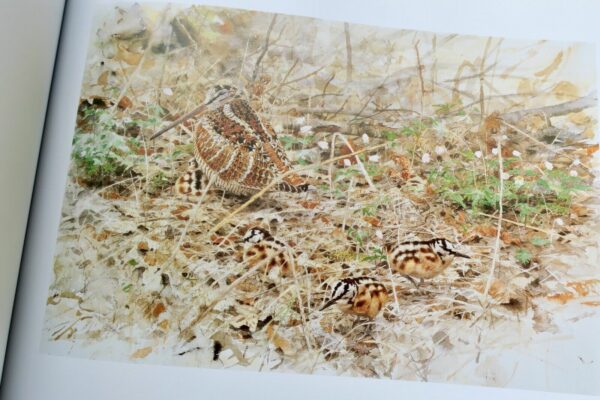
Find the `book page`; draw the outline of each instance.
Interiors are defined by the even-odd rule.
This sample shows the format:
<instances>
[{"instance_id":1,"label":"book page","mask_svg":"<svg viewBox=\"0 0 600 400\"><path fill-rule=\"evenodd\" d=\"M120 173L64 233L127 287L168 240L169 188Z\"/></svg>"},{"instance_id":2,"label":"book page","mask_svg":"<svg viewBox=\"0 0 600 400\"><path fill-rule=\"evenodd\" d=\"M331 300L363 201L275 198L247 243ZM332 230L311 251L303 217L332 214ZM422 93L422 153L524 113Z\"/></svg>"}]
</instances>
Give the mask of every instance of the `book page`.
<instances>
[{"instance_id":1,"label":"book page","mask_svg":"<svg viewBox=\"0 0 600 400\"><path fill-rule=\"evenodd\" d=\"M63 1L23 1L16 4L4 5L0 18L0 33L3 38L1 49L0 69L3 75L0 92L0 120L4 122L0 138L0 183L3 189L0 198L0 374L1 377L5 346L8 335L19 268L38 156L60 28ZM37 26L33 31L30 26ZM38 12L32 13L34 7Z\"/></svg>"},{"instance_id":2,"label":"book page","mask_svg":"<svg viewBox=\"0 0 600 400\"><path fill-rule=\"evenodd\" d=\"M598 324L597 37L592 18L599 6L569 7L548 1L544 10L514 2L498 6L464 2L457 9L441 2L364 5L358 2L307 3L285 6L264 2L250 4L231 1L221 5L105 2L69 4L34 208L4 389L8 398L145 397L266 397L383 396L398 392L416 398L575 398L599 393L596 335Z\"/></svg>"}]
</instances>

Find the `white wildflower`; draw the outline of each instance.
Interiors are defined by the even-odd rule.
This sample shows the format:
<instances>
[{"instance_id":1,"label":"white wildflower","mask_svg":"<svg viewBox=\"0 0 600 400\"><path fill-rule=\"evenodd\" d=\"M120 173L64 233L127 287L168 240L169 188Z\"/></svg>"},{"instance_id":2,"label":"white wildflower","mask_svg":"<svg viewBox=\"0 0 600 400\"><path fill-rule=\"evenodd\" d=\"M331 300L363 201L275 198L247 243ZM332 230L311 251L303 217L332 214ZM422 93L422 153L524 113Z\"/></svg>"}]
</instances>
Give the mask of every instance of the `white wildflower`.
<instances>
[{"instance_id":1,"label":"white wildflower","mask_svg":"<svg viewBox=\"0 0 600 400\"><path fill-rule=\"evenodd\" d=\"M307 125L300 127L300 132L303 134L307 134L311 132L312 132L312 126Z\"/></svg>"},{"instance_id":2,"label":"white wildflower","mask_svg":"<svg viewBox=\"0 0 600 400\"><path fill-rule=\"evenodd\" d=\"M521 157L521 153L519 151L515 150L512 153L513 156L516 157Z\"/></svg>"},{"instance_id":3,"label":"white wildflower","mask_svg":"<svg viewBox=\"0 0 600 400\"><path fill-rule=\"evenodd\" d=\"M379 162L380 158L381 157L377 154L373 155L370 155L368 158L369 161L372 162Z\"/></svg>"},{"instance_id":4,"label":"white wildflower","mask_svg":"<svg viewBox=\"0 0 600 400\"><path fill-rule=\"evenodd\" d=\"M162 89L163 94L167 96L172 96L173 94L173 92L171 88L167 87L166 87Z\"/></svg>"},{"instance_id":5,"label":"white wildflower","mask_svg":"<svg viewBox=\"0 0 600 400\"><path fill-rule=\"evenodd\" d=\"M554 167L552 163L548 161L546 161L545 160L544 165L547 170L553 170Z\"/></svg>"},{"instance_id":6,"label":"white wildflower","mask_svg":"<svg viewBox=\"0 0 600 400\"><path fill-rule=\"evenodd\" d=\"M518 187L522 186L525 182L523 177L521 176L517 176L516 178L515 176L514 183L516 187Z\"/></svg>"},{"instance_id":7,"label":"white wildflower","mask_svg":"<svg viewBox=\"0 0 600 400\"><path fill-rule=\"evenodd\" d=\"M498 155L499 150L498 147L494 147L492 150L492 154L494 155Z\"/></svg>"},{"instance_id":8,"label":"white wildflower","mask_svg":"<svg viewBox=\"0 0 600 400\"><path fill-rule=\"evenodd\" d=\"M564 226L564 224L565 224L563 219L561 218L556 218L554 221L555 224L559 226Z\"/></svg>"},{"instance_id":9,"label":"white wildflower","mask_svg":"<svg viewBox=\"0 0 600 400\"><path fill-rule=\"evenodd\" d=\"M446 150L445 146L436 146L435 148L435 152L437 155L441 155L445 153L446 151Z\"/></svg>"},{"instance_id":10,"label":"white wildflower","mask_svg":"<svg viewBox=\"0 0 600 400\"><path fill-rule=\"evenodd\" d=\"M362 138L362 140L364 144L368 144L370 139L368 135L365 133L363 133Z\"/></svg>"},{"instance_id":11,"label":"white wildflower","mask_svg":"<svg viewBox=\"0 0 600 400\"><path fill-rule=\"evenodd\" d=\"M578 172L575 170L571 170L569 173L570 176L572 177L576 177L578 176Z\"/></svg>"},{"instance_id":12,"label":"white wildflower","mask_svg":"<svg viewBox=\"0 0 600 400\"><path fill-rule=\"evenodd\" d=\"M424 153L422 157L421 161L426 164L427 162L428 164L431 160L431 158L429 154L430 153Z\"/></svg>"},{"instance_id":13,"label":"white wildflower","mask_svg":"<svg viewBox=\"0 0 600 400\"><path fill-rule=\"evenodd\" d=\"M375 235L378 239L383 240L384 236L383 237L383 232L380 230L376 230L375 233Z\"/></svg>"},{"instance_id":14,"label":"white wildflower","mask_svg":"<svg viewBox=\"0 0 600 400\"><path fill-rule=\"evenodd\" d=\"M343 163L345 167L350 167L351 165L351 161L349 159L345 159L344 158Z\"/></svg>"},{"instance_id":15,"label":"white wildflower","mask_svg":"<svg viewBox=\"0 0 600 400\"><path fill-rule=\"evenodd\" d=\"M474 154L476 158L481 158L482 156L482 152L480 151L476 151Z\"/></svg>"},{"instance_id":16,"label":"white wildflower","mask_svg":"<svg viewBox=\"0 0 600 400\"><path fill-rule=\"evenodd\" d=\"M581 164L581 160L580 162L579 158L575 159L572 163L572 166L577 166Z\"/></svg>"},{"instance_id":17,"label":"white wildflower","mask_svg":"<svg viewBox=\"0 0 600 400\"><path fill-rule=\"evenodd\" d=\"M329 143L326 141L318 141L317 144L321 149L326 150L329 148Z\"/></svg>"},{"instance_id":18,"label":"white wildflower","mask_svg":"<svg viewBox=\"0 0 600 400\"><path fill-rule=\"evenodd\" d=\"M508 180L510 178L510 174L509 174L505 172L503 172L501 176L502 179L504 180Z\"/></svg>"}]
</instances>

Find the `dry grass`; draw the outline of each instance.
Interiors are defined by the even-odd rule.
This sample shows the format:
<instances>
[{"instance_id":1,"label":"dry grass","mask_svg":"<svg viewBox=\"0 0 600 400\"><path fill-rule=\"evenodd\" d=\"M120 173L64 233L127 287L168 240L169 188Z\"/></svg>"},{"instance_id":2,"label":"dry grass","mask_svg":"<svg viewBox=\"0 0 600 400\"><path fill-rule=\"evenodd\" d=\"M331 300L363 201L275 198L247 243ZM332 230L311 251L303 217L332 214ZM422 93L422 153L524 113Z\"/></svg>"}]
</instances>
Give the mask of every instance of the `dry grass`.
<instances>
[{"instance_id":1,"label":"dry grass","mask_svg":"<svg viewBox=\"0 0 600 400\"><path fill-rule=\"evenodd\" d=\"M145 31L104 20L97 45L89 55L72 170L66 193L46 322L47 340L74 344L69 353L112 359L145 359L157 363L323 373L506 385L512 375L493 361L506 349L518 348L542 334L561 332L555 317L575 303L574 317L593 309L599 291L596 266L584 253L597 252L597 190L591 187L594 117L582 111L540 118L531 114L509 126L488 109L503 113L565 102L588 89L589 83L571 83L554 69L556 46L437 35L404 31L397 32L291 17L194 7L184 12L169 8ZM224 79L245 87L252 105L273 123L299 172L312 181L318 190L305 194L274 193L267 189L247 200L209 188L200 199L175 197L170 188L190 157L190 134L185 125L152 142L146 140L163 120L174 119L200 103L205 88ZM471 255L416 291L408 281L389 273L382 250L383 240L425 239L442 236L463 244ZM372 321L342 314L334 308L319 312L331 283L340 278L360 275L378 276L394 294L382 313ZM275 280L241 262L241 238L248 226L265 226L295 254L295 274ZM117 133L118 148L107 156L81 152L83 139L100 131ZM580 184L576 189L561 187L528 196L520 192L518 178L528 185L536 179ZM468 42L473 56L459 61L448 53ZM144 10L133 7L124 15L145 16ZM533 52L539 56L539 66L526 65ZM476 190L489 197L478 200L468 194ZM553 141L544 136L559 129Z\"/></svg>"}]
</instances>

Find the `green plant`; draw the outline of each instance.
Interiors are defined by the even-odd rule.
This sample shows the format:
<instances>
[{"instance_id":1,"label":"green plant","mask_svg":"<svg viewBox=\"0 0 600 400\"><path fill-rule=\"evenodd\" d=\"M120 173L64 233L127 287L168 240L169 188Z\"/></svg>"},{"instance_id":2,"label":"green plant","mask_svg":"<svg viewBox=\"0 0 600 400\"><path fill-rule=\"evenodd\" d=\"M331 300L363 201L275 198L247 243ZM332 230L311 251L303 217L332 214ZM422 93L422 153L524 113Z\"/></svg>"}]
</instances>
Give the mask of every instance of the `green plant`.
<instances>
[{"instance_id":1,"label":"green plant","mask_svg":"<svg viewBox=\"0 0 600 400\"><path fill-rule=\"evenodd\" d=\"M539 214L560 216L568 214L573 196L577 191L588 190L589 188L580 177L570 175L562 170L543 171L539 169L521 167L522 161L517 158L505 158L503 162L503 170L509 175L504 179L502 203L505 214L513 213L520 221L526 221ZM471 151L466 151L461 158L446 160L434 166L428 175L428 181L442 198L463 209L491 213L499 210L500 198L498 168L498 159L485 160L477 159Z\"/></svg>"},{"instance_id":2,"label":"green plant","mask_svg":"<svg viewBox=\"0 0 600 400\"><path fill-rule=\"evenodd\" d=\"M124 137L116 133L120 127L120 123L112 115L109 110L100 108L85 108L82 113L84 119L88 119L92 128L91 132L84 132L78 129L74 135L72 157L77 170L78 177L85 183L91 186L101 186L111 183L118 177L122 176L135 165L138 157L135 151L139 145L136 139Z\"/></svg>"}]
</instances>

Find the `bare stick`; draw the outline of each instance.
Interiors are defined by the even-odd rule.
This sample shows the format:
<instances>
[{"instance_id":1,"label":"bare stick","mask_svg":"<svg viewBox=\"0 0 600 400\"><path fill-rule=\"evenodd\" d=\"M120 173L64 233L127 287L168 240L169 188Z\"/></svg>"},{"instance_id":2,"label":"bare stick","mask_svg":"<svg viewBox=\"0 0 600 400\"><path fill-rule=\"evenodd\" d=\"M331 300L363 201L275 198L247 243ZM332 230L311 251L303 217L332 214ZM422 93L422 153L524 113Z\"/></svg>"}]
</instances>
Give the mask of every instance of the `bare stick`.
<instances>
[{"instance_id":1,"label":"bare stick","mask_svg":"<svg viewBox=\"0 0 600 400\"><path fill-rule=\"evenodd\" d=\"M423 113L423 104L425 93L425 88L423 74L424 67L421 63L421 60L419 50L419 41L417 41L414 46L416 54L417 62L417 66L420 83L421 92L420 105L421 109L421 113Z\"/></svg>"},{"instance_id":2,"label":"bare stick","mask_svg":"<svg viewBox=\"0 0 600 400\"><path fill-rule=\"evenodd\" d=\"M590 108L597 106L597 92L594 90L586 96L580 98L555 105L525 110L522 110L506 113L501 116L503 120L510 123L514 123L529 115L536 114L542 114L548 117L553 117L581 111Z\"/></svg>"},{"instance_id":3,"label":"bare stick","mask_svg":"<svg viewBox=\"0 0 600 400\"><path fill-rule=\"evenodd\" d=\"M497 144L499 168L499 213L496 236L491 268L488 276L484 292L484 302L487 302L488 295L494 275L497 263L499 262L499 254L501 235L503 216L503 206L504 184L503 174L504 174L503 168L502 145L502 138L504 129L501 129L497 134Z\"/></svg>"},{"instance_id":4,"label":"bare stick","mask_svg":"<svg viewBox=\"0 0 600 400\"><path fill-rule=\"evenodd\" d=\"M552 235L556 233L551 231L539 228L529 225L524 224L516 221L510 220L512 219L501 218L503 222L505 222L532 230L540 232L545 233L551 236ZM480 212L477 214L485 216L489 218L500 219L500 217L493 215Z\"/></svg>"},{"instance_id":5,"label":"bare stick","mask_svg":"<svg viewBox=\"0 0 600 400\"><path fill-rule=\"evenodd\" d=\"M521 129L501 119L502 124L512 129L516 132L526 137L532 141L546 148L552 152L561 152L561 148L556 148L546 143L542 142L530 135L528 133ZM563 152L563 155L572 161L576 159ZM580 165L590 171L591 167L581 162Z\"/></svg>"},{"instance_id":6,"label":"bare stick","mask_svg":"<svg viewBox=\"0 0 600 400\"><path fill-rule=\"evenodd\" d=\"M346 45L347 60L346 71L346 82L348 82L352 81L352 74L353 70L352 63L352 51L350 37L349 25L346 21L344 24L344 28Z\"/></svg>"},{"instance_id":7,"label":"bare stick","mask_svg":"<svg viewBox=\"0 0 600 400\"><path fill-rule=\"evenodd\" d=\"M270 24L267 31L265 39L265 43L262 50L257 59L255 65L251 80L255 81L258 74L259 67L261 62L268 50L269 46L269 41L272 30L275 24L277 18L277 14L274 14Z\"/></svg>"}]
</instances>

